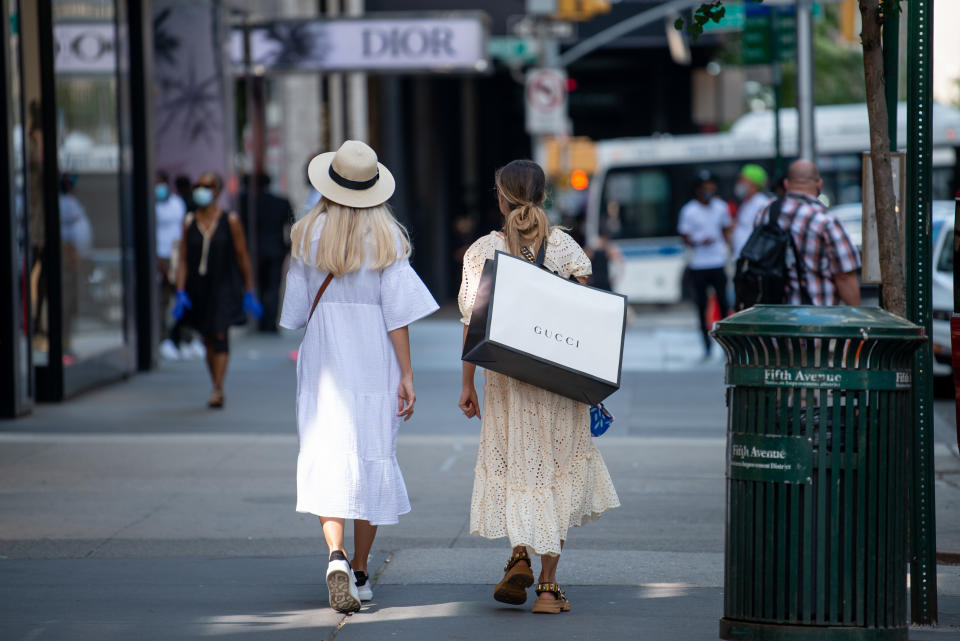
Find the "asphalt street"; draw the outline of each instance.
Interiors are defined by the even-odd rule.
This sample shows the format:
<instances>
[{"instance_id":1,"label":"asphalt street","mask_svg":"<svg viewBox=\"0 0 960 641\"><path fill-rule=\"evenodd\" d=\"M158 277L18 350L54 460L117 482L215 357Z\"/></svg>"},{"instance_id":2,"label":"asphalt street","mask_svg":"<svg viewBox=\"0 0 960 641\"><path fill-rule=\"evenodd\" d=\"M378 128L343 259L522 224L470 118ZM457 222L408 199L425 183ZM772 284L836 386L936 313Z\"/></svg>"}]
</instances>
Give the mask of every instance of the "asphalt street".
<instances>
[{"instance_id":1,"label":"asphalt street","mask_svg":"<svg viewBox=\"0 0 960 641\"><path fill-rule=\"evenodd\" d=\"M574 607L567 615L533 616L527 606L507 607L490 598L510 549L505 541L488 541L468 535L468 510L480 422L466 420L458 411L460 327L449 312L416 324L412 331L418 400L415 418L403 426L398 453L414 509L398 525L380 528L370 566L376 569L375 600L348 618L326 607L325 548L317 519L294 513L296 442L293 407L297 334L239 336L234 344L223 411L205 409L208 384L199 361L163 363L159 369L0 425L0 640L224 639L515 639L520 637L570 639L625 638L658 641L716 639L722 604L725 413L721 355L704 362L691 311L668 310L638 315L628 332L622 389L608 401L617 422L598 443L623 503L597 522L572 530L558 572ZM960 553L960 462L954 453L953 404L937 404L938 550ZM960 638L960 571L940 565L941 627L911 631L911 640Z\"/></svg>"}]
</instances>

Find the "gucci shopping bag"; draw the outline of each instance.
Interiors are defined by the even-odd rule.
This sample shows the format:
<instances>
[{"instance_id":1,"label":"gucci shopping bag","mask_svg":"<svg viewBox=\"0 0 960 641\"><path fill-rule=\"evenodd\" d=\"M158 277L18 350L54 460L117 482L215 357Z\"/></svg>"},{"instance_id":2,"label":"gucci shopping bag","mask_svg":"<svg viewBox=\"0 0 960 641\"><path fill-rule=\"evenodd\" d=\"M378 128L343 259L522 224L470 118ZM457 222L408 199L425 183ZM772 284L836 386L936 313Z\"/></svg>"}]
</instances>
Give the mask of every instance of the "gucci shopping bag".
<instances>
[{"instance_id":1,"label":"gucci shopping bag","mask_svg":"<svg viewBox=\"0 0 960 641\"><path fill-rule=\"evenodd\" d=\"M499 251L484 266L461 359L589 405L598 404L620 387L626 308L626 297L565 279L530 262Z\"/></svg>"}]
</instances>

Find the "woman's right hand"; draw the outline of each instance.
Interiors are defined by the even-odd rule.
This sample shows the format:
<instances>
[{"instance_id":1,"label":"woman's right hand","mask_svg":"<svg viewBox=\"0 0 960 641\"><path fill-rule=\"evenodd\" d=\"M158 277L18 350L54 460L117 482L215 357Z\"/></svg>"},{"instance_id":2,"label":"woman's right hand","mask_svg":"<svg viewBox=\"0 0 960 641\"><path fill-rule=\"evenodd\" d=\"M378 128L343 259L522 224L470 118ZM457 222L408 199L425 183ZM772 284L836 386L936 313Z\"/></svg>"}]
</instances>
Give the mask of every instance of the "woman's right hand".
<instances>
[{"instance_id":1,"label":"woman's right hand","mask_svg":"<svg viewBox=\"0 0 960 641\"><path fill-rule=\"evenodd\" d=\"M478 397L475 387L471 384L464 384L460 397L458 405L461 410L468 419L472 418L475 416L479 419L481 418Z\"/></svg>"},{"instance_id":2,"label":"woman's right hand","mask_svg":"<svg viewBox=\"0 0 960 641\"><path fill-rule=\"evenodd\" d=\"M192 305L189 297L184 290L178 290L175 295L176 302L172 314L173 318L178 321L184 316L185 311L191 309Z\"/></svg>"}]
</instances>

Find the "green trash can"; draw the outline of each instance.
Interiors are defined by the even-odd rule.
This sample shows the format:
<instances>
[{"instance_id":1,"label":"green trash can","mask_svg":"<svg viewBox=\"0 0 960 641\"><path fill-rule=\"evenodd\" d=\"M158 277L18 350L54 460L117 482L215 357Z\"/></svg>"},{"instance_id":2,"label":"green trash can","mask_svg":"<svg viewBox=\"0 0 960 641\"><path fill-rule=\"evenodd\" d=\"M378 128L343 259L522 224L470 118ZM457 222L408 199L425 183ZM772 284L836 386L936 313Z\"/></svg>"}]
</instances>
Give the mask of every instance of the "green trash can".
<instances>
[{"instance_id":1,"label":"green trash can","mask_svg":"<svg viewBox=\"0 0 960 641\"><path fill-rule=\"evenodd\" d=\"M922 328L878 308L758 305L717 323L712 333L725 350L728 420L724 606L719 638L727 640L786 641L840 640L907 641L907 457L912 354L926 338Z\"/></svg>"}]
</instances>

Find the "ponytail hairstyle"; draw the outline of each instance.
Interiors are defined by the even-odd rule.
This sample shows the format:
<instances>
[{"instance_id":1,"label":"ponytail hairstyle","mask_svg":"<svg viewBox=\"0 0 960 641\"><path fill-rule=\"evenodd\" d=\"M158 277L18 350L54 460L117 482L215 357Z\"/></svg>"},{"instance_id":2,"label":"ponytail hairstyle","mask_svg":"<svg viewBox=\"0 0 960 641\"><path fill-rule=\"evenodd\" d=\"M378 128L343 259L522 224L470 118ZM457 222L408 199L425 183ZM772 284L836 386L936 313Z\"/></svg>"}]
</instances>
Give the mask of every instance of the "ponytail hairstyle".
<instances>
[{"instance_id":1,"label":"ponytail hairstyle","mask_svg":"<svg viewBox=\"0 0 960 641\"><path fill-rule=\"evenodd\" d=\"M543 243L547 242L551 229L543 204L546 198L546 181L544 173L539 165L529 160L514 160L498 170L495 176L495 184L499 194L510 207L510 211L506 214L503 228L509 253L519 257L522 247L529 247L535 255Z\"/></svg>"}]
</instances>

